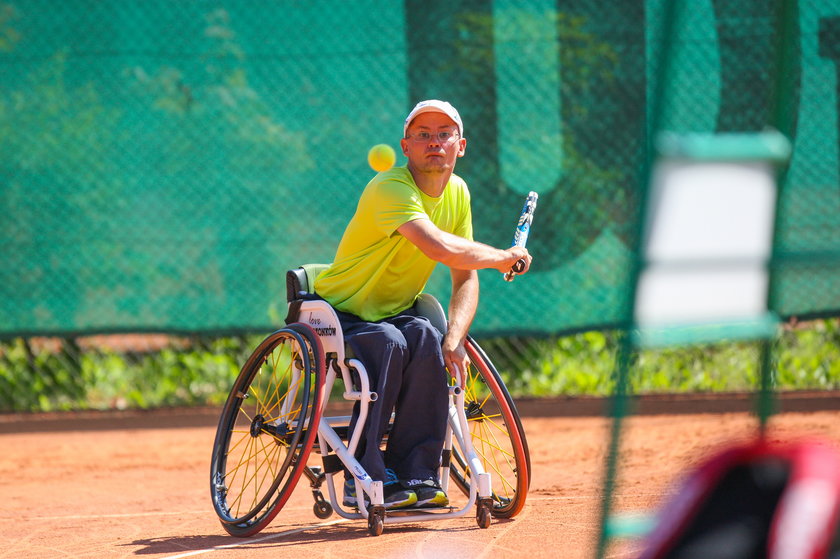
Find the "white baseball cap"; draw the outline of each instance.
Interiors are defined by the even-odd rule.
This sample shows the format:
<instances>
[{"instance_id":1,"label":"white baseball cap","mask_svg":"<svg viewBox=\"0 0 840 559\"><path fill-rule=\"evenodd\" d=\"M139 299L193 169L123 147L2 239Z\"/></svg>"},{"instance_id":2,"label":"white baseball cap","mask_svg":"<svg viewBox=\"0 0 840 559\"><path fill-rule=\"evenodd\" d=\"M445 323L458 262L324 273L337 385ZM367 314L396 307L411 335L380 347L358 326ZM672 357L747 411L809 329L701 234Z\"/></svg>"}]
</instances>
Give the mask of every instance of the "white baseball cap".
<instances>
[{"instance_id":1,"label":"white baseball cap","mask_svg":"<svg viewBox=\"0 0 840 559\"><path fill-rule=\"evenodd\" d=\"M454 121L458 128L461 137L463 137L463 126L461 118L457 110L448 102L435 99L418 102L405 119L404 128L404 137L407 133L407 129L412 120L422 113L431 112L436 112L443 113Z\"/></svg>"}]
</instances>

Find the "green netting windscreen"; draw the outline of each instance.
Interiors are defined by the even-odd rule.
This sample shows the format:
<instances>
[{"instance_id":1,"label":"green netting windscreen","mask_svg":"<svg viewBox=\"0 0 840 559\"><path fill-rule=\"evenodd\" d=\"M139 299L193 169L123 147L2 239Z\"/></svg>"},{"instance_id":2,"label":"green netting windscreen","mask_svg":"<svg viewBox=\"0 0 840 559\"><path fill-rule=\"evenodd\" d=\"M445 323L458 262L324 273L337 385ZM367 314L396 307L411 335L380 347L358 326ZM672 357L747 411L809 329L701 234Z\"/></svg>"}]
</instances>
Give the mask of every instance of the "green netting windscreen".
<instances>
[{"instance_id":1,"label":"green netting windscreen","mask_svg":"<svg viewBox=\"0 0 840 559\"><path fill-rule=\"evenodd\" d=\"M476 239L507 247L526 192L536 190L541 198L528 247L535 256L533 272L508 285L498 272L482 272L482 300L473 333L553 333L621 323L640 174L663 3L658 1L322 1L0 0L0 336L147 330L217 332L271 328L284 316L284 271L305 262L328 262L371 172L366 163L367 148L381 142L397 147L405 114L419 99L448 99L461 111L469 146L456 171L471 186ZM789 316L840 312L840 193L838 143L838 68L840 64L840 0L810 0L796 5L793 69L783 78L795 91L783 113L790 115L795 150L781 205L779 311ZM774 86L775 2L768 0L698 0L685 3L686 23L679 35L673 106L664 122L670 130L758 131L769 124ZM438 269L428 289L446 302L450 282L444 269Z\"/></svg>"}]
</instances>

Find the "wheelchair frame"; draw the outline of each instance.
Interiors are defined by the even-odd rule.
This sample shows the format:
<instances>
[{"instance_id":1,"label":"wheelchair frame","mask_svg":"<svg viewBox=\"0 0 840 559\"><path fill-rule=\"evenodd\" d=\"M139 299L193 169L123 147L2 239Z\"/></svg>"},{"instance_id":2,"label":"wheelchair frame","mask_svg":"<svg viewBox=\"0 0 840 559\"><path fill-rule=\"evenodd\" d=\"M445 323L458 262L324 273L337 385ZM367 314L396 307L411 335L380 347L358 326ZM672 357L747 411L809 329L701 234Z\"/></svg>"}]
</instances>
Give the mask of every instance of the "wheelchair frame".
<instances>
[{"instance_id":1,"label":"wheelchair frame","mask_svg":"<svg viewBox=\"0 0 840 559\"><path fill-rule=\"evenodd\" d=\"M460 377L450 389L449 415L439 478L443 489L449 493L450 476L468 499L461 507L384 509L383 483L372 479L354 457L363 430L370 403L376 400L363 364L346 353L344 337L335 311L326 301L310 296L310 282L324 265L308 265L287 273L287 296L290 308L286 327L270 335L251 355L236 381L221 416L214 445L211 472L211 493L217 514L227 532L237 536L252 536L270 523L288 499L302 473L308 478L315 502L313 509L317 517L325 519L335 512L346 519L366 519L370 535L381 535L385 524L415 522L461 517L475 506L477 525L487 529L493 516L511 518L522 510L530 478L530 459L523 430L513 402L487 356L470 337L467 346L472 360L479 362L477 375L467 375L484 389L467 403ZM348 432L349 416L325 417L328 399L337 378L342 379L345 400L360 403L360 416L352 433ZM350 511L343 508L334 477L346 468L354 477L358 502L367 496L369 504ZM443 333L447 330L444 310L433 296L421 293L415 308ZM470 420L485 422L504 433L509 442L492 433L492 442L478 454L471 441ZM264 367L288 379L273 387L254 387ZM489 466L499 477L509 470L516 479L512 482L502 477L502 494L494 492ZM324 468L307 466L307 458L316 445ZM253 413L242 412L251 393L260 403ZM288 354L275 360L276 349L288 346ZM254 440L266 436L272 444L258 446ZM320 488L326 480L329 500L325 499ZM259 471L267 462L269 472L256 479ZM251 502L240 515L239 509L250 496ZM339 477L339 487L343 487L343 475ZM245 481L232 481L237 475ZM248 477L251 468L255 481ZM495 411L488 414L482 406ZM504 447L500 459L498 449Z\"/></svg>"}]
</instances>

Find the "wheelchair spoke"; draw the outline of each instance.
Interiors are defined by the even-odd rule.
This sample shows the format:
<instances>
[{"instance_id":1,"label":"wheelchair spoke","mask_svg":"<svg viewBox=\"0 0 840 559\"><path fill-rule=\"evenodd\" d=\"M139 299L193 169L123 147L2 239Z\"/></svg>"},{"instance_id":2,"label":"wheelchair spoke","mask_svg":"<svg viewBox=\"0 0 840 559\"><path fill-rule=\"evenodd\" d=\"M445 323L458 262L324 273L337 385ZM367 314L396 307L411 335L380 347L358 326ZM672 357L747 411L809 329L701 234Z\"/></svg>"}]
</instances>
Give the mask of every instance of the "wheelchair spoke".
<instances>
[{"instance_id":1,"label":"wheelchair spoke","mask_svg":"<svg viewBox=\"0 0 840 559\"><path fill-rule=\"evenodd\" d=\"M495 433L490 433L486 428L481 428L481 432L487 434L487 436L480 437L481 447L481 451L478 451L484 460L485 467L497 474L497 480L501 482L504 487L506 496L509 491L514 490L514 486L505 474L505 472L516 472L515 457L513 453L502 448L503 444L497 437Z\"/></svg>"},{"instance_id":2,"label":"wheelchair spoke","mask_svg":"<svg viewBox=\"0 0 840 559\"><path fill-rule=\"evenodd\" d=\"M252 466L258 471L260 464L256 462L257 457L261 454L260 450L263 450L262 454L265 455L264 449L267 445L262 444L262 449L257 449L256 446L260 441L249 436L244 453L239 458L239 465L228 472L230 485L234 482L237 474L239 473L240 469L244 467L244 476L247 477L249 468ZM266 459L263 463L270 461L270 457L266 455ZM247 486L247 483L243 483L242 487ZM276 452L279 452L275 449L271 449ZM227 476L223 479L227 480ZM269 469L271 467L269 462Z\"/></svg>"}]
</instances>

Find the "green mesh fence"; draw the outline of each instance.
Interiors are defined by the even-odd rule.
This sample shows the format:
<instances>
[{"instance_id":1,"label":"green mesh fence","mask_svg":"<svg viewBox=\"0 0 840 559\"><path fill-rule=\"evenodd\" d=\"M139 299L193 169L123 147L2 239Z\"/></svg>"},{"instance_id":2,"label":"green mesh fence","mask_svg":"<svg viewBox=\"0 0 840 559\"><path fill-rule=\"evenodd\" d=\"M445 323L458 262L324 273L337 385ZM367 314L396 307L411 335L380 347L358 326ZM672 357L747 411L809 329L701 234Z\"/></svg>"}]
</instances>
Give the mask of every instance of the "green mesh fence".
<instances>
[{"instance_id":1,"label":"green mesh fence","mask_svg":"<svg viewBox=\"0 0 840 559\"><path fill-rule=\"evenodd\" d=\"M398 144L404 115L417 100L433 97L450 100L462 113L469 148L457 168L472 189L477 240L507 247L526 192L538 190L541 199L528 247L535 256L533 272L508 285L497 272L482 272L482 300L473 330L476 335L547 334L614 326L621 323L646 135L646 119L656 61L663 0L604 2L569 0L282 2L123 0L0 0L0 337L142 331L218 333L269 329L283 321L285 269L307 262L329 262L362 188L372 175L364 156L373 143ZM838 136L840 45L840 0L799 2L792 69L783 77L794 91L783 108L795 150L780 206L778 311L789 317L840 313L840 140ZM664 125L676 131L757 131L774 122L773 0L700 0L688 3L677 52L676 98ZM428 289L446 302L449 274L439 268Z\"/></svg>"}]
</instances>

